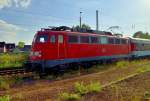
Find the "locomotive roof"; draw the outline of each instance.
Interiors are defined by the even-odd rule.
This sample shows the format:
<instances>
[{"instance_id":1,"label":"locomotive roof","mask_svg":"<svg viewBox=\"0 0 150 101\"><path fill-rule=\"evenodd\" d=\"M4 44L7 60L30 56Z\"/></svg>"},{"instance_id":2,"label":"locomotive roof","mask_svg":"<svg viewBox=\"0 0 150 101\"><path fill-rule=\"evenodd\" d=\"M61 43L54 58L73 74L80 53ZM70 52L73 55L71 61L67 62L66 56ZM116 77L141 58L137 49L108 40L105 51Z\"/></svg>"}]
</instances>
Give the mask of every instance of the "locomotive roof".
<instances>
[{"instance_id":1,"label":"locomotive roof","mask_svg":"<svg viewBox=\"0 0 150 101\"><path fill-rule=\"evenodd\" d=\"M105 33L106 32L102 31L101 30L102 34L90 33L74 32L70 31L52 31L48 30L46 31L37 31L41 34L48 33L52 32L51 33L61 34L59 33L70 35L68 34L75 35L88 35L92 36L90 35L95 36L105 36L115 38L119 38L130 39L126 37L120 37L113 35L105 35Z\"/></svg>"},{"instance_id":2,"label":"locomotive roof","mask_svg":"<svg viewBox=\"0 0 150 101\"><path fill-rule=\"evenodd\" d=\"M47 28L40 28L42 29L38 32L52 32L56 33L59 32L57 33L70 34L77 34L88 35L92 35L99 36L97 35L102 36L112 37L119 38L123 38L125 37L120 36L122 37L116 36L118 35L114 35L110 32L106 31L100 31L91 29L79 28L71 28L67 26L60 26L56 27L54 26L50 26ZM128 38L126 38L126 39L130 39Z\"/></svg>"}]
</instances>

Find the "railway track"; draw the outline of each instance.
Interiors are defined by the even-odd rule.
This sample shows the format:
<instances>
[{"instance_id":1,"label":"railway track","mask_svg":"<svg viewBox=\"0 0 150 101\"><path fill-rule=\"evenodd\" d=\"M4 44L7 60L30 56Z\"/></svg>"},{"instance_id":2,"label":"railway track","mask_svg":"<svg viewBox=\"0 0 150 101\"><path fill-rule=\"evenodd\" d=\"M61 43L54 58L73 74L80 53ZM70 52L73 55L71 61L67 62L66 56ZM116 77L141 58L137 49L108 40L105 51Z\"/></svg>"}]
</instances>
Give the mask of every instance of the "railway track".
<instances>
[{"instance_id":1,"label":"railway track","mask_svg":"<svg viewBox=\"0 0 150 101\"><path fill-rule=\"evenodd\" d=\"M0 70L0 76L6 76L19 75L25 75L32 74L32 72L28 72L24 69L11 69L7 70Z\"/></svg>"}]
</instances>

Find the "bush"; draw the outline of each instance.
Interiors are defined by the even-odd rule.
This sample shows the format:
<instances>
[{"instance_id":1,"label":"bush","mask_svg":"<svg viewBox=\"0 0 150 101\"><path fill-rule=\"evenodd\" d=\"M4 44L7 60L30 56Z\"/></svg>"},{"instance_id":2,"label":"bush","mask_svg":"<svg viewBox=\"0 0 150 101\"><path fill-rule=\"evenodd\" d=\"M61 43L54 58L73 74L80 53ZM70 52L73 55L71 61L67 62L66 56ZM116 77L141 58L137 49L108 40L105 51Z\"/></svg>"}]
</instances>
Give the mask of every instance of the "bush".
<instances>
[{"instance_id":1,"label":"bush","mask_svg":"<svg viewBox=\"0 0 150 101\"><path fill-rule=\"evenodd\" d=\"M6 90L10 88L10 86L7 80L1 77L0 78L0 89L2 89Z\"/></svg>"},{"instance_id":2,"label":"bush","mask_svg":"<svg viewBox=\"0 0 150 101\"><path fill-rule=\"evenodd\" d=\"M98 82L92 82L94 83L89 83L91 84L87 85L88 93L93 93L93 92L97 93L101 91L102 89L102 87L100 83Z\"/></svg>"},{"instance_id":3,"label":"bush","mask_svg":"<svg viewBox=\"0 0 150 101\"><path fill-rule=\"evenodd\" d=\"M79 100L81 97L82 96L88 93L97 93L101 91L102 89L102 87L99 82L91 82L90 84L86 85L83 84L83 82L79 83L80 82L76 82L75 84L74 91L75 89L75 93L70 94L72 93L61 93L59 96L59 101L72 101Z\"/></svg>"},{"instance_id":4,"label":"bush","mask_svg":"<svg viewBox=\"0 0 150 101\"><path fill-rule=\"evenodd\" d=\"M144 95L144 98L150 100L150 92L146 91Z\"/></svg>"},{"instance_id":5,"label":"bush","mask_svg":"<svg viewBox=\"0 0 150 101\"><path fill-rule=\"evenodd\" d=\"M100 83L98 82L91 82L90 84L86 85L83 84L83 82L79 83L77 83L79 82L75 83L75 92L80 95L84 95L88 93L96 93L101 91L102 89L102 87Z\"/></svg>"},{"instance_id":6,"label":"bush","mask_svg":"<svg viewBox=\"0 0 150 101\"><path fill-rule=\"evenodd\" d=\"M23 77L18 76L16 75L17 76L12 76L11 80L12 78L12 84L21 84L23 81Z\"/></svg>"},{"instance_id":7,"label":"bush","mask_svg":"<svg viewBox=\"0 0 150 101\"><path fill-rule=\"evenodd\" d=\"M128 61L119 61L118 63L117 61L116 67L119 68L128 68L126 67L130 64L129 63Z\"/></svg>"},{"instance_id":8,"label":"bush","mask_svg":"<svg viewBox=\"0 0 150 101\"><path fill-rule=\"evenodd\" d=\"M146 67L139 67L137 70L138 73L143 73L149 71L150 71L150 70L149 66L144 66Z\"/></svg>"},{"instance_id":9,"label":"bush","mask_svg":"<svg viewBox=\"0 0 150 101\"><path fill-rule=\"evenodd\" d=\"M82 83L84 82L78 83L80 82L76 82L75 85L75 92L81 95L85 95L88 91L87 87Z\"/></svg>"},{"instance_id":10,"label":"bush","mask_svg":"<svg viewBox=\"0 0 150 101\"><path fill-rule=\"evenodd\" d=\"M21 67L28 58L28 54L22 53L18 53L20 54L1 54L0 57L0 66L1 70L3 68L18 67Z\"/></svg>"},{"instance_id":11,"label":"bush","mask_svg":"<svg viewBox=\"0 0 150 101\"><path fill-rule=\"evenodd\" d=\"M0 97L0 101L10 101L10 96L6 95L8 96L2 96Z\"/></svg>"},{"instance_id":12,"label":"bush","mask_svg":"<svg viewBox=\"0 0 150 101\"><path fill-rule=\"evenodd\" d=\"M24 98L22 94L20 93L18 93L12 96L14 97L13 98L18 100L16 101L23 99Z\"/></svg>"},{"instance_id":13,"label":"bush","mask_svg":"<svg viewBox=\"0 0 150 101\"><path fill-rule=\"evenodd\" d=\"M59 100L62 101L75 101L80 99L81 98L80 95L76 94L63 93L59 95Z\"/></svg>"},{"instance_id":14,"label":"bush","mask_svg":"<svg viewBox=\"0 0 150 101\"><path fill-rule=\"evenodd\" d=\"M0 77L0 89L7 90L9 89L11 85L17 84L21 84L23 82L23 78L19 76L13 76L11 77Z\"/></svg>"}]
</instances>

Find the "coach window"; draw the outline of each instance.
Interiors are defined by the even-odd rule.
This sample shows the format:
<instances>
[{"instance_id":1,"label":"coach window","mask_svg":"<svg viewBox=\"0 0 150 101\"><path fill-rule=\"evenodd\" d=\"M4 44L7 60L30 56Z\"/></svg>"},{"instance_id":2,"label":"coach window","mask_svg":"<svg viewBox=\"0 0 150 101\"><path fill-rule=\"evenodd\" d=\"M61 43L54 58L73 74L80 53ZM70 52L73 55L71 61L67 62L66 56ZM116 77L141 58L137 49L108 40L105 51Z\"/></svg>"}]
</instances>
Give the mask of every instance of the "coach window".
<instances>
[{"instance_id":1,"label":"coach window","mask_svg":"<svg viewBox=\"0 0 150 101\"><path fill-rule=\"evenodd\" d=\"M96 37L92 37L94 36L90 37L91 39L91 43L98 43L98 38Z\"/></svg>"},{"instance_id":2,"label":"coach window","mask_svg":"<svg viewBox=\"0 0 150 101\"><path fill-rule=\"evenodd\" d=\"M59 43L63 43L63 35L59 35L58 37L58 41Z\"/></svg>"},{"instance_id":3,"label":"coach window","mask_svg":"<svg viewBox=\"0 0 150 101\"><path fill-rule=\"evenodd\" d=\"M109 40L108 38L109 44L114 44L114 38L109 38Z\"/></svg>"},{"instance_id":4,"label":"coach window","mask_svg":"<svg viewBox=\"0 0 150 101\"><path fill-rule=\"evenodd\" d=\"M80 36L80 42L83 43L89 43L89 36Z\"/></svg>"},{"instance_id":5,"label":"coach window","mask_svg":"<svg viewBox=\"0 0 150 101\"><path fill-rule=\"evenodd\" d=\"M116 44L120 44L120 39L116 39L116 43L115 41Z\"/></svg>"},{"instance_id":6,"label":"coach window","mask_svg":"<svg viewBox=\"0 0 150 101\"><path fill-rule=\"evenodd\" d=\"M55 35L51 35L50 41L51 43L55 43L56 40Z\"/></svg>"},{"instance_id":7,"label":"coach window","mask_svg":"<svg viewBox=\"0 0 150 101\"><path fill-rule=\"evenodd\" d=\"M69 35L68 38L68 42L71 43L78 43L78 36L73 35Z\"/></svg>"},{"instance_id":8,"label":"coach window","mask_svg":"<svg viewBox=\"0 0 150 101\"><path fill-rule=\"evenodd\" d=\"M108 44L108 38L104 36L102 37L101 38L101 44Z\"/></svg>"}]
</instances>

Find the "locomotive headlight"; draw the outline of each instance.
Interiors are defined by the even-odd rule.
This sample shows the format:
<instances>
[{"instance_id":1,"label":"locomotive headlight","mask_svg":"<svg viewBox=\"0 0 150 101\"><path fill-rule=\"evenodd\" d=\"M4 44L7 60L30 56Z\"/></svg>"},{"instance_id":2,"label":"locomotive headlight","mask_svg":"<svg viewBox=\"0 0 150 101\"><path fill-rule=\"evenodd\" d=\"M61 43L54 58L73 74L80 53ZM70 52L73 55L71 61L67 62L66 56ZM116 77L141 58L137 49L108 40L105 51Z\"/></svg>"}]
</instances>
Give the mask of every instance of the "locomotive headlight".
<instances>
[{"instance_id":1,"label":"locomotive headlight","mask_svg":"<svg viewBox=\"0 0 150 101\"><path fill-rule=\"evenodd\" d=\"M31 56L41 57L41 52L39 51L33 51L35 52L31 51L30 53L30 57Z\"/></svg>"},{"instance_id":2,"label":"locomotive headlight","mask_svg":"<svg viewBox=\"0 0 150 101\"><path fill-rule=\"evenodd\" d=\"M40 51L36 51L35 53L34 51L34 56L36 56L41 57L41 52Z\"/></svg>"}]
</instances>

